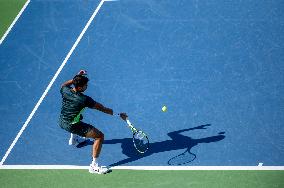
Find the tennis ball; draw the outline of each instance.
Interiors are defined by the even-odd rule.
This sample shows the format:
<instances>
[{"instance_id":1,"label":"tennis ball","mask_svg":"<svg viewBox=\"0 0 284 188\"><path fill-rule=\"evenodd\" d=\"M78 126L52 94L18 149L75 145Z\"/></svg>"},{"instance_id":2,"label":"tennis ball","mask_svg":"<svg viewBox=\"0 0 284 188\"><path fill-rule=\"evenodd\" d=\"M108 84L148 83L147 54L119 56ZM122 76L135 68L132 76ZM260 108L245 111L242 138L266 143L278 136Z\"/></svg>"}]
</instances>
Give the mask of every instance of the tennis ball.
<instances>
[{"instance_id":1,"label":"tennis ball","mask_svg":"<svg viewBox=\"0 0 284 188\"><path fill-rule=\"evenodd\" d=\"M163 106L162 109L163 112L166 112L167 111L167 107L165 106Z\"/></svg>"}]
</instances>

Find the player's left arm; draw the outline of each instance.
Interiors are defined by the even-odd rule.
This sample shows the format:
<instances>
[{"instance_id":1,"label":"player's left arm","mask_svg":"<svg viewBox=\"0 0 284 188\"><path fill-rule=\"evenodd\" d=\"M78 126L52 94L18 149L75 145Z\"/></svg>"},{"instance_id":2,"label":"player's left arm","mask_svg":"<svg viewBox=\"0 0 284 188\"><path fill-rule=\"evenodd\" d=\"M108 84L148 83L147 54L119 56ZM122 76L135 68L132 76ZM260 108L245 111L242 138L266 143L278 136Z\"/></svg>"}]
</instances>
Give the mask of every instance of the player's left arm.
<instances>
[{"instance_id":1,"label":"player's left arm","mask_svg":"<svg viewBox=\"0 0 284 188\"><path fill-rule=\"evenodd\" d=\"M66 86L69 87L73 84L73 80L69 80L65 82L61 85L61 89L62 88Z\"/></svg>"},{"instance_id":2,"label":"player's left arm","mask_svg":"<svg viewBox=\"0 0 284 188\"><path fill-rule=\"evenodd\" d=\"M66 87L64 86L70 87L73 83L73 79L71 80L69 80L65 82L61 85L61 88ZM86 75L87 73L88 72L84 70L80 70L77 75Z\"/></svg>"}]
</instances>

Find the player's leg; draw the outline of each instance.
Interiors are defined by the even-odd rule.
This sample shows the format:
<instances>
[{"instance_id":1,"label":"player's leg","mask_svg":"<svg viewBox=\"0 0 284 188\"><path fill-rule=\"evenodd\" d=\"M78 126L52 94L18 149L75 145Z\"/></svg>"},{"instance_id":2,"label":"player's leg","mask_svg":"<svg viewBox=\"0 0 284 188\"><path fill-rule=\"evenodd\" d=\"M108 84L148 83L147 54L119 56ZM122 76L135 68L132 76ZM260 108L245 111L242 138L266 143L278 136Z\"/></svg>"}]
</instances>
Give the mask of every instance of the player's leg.
<instances>
[{"instance_id":1,"label":"player's leg","mask_svg":"<svg viewBox=\"0 0 284 188\"><path fill-rule=\"evenodd\" d=\"M78 130L80 129L74 129L74 125L69 123L66 123L62 121L61 120L60 124L59 124L61 128L69 132L70 134L70 138L68 144L71 145L76 145L86 140L84 139L82 138L84 137L80 137L77 133L78 132L82 132Z\"/></svg>"},{"instance_id":2,"label":"player's leg","mask_svg":"<svg viewBox=\"0 0 284 188\"><path fill-rule=\"evenodd\" d=\"M85 140L86 142L86 138L84 137L82 137L72 133L70 133L70 136L68 144L71 145L75 146L84 142Z\"/></svg>"},{"instance_id":3,"label":"player's leg","mask_svg":"<svg viewBox=\"0 0 284 188\"><path fill-rule=\"evenodd\" d=\"M101 166L99 166L97 159L99 156L101 151L103 140L104 142L104 134L96 128L93 127L87 132L86 137L88 138L92 138L94 139L93 150L93 154L92 152L93 158L91 165L90 163L89 172L91 173L104 174L109 172L110 171L108 168Z\"/></svg>"},{"instance_id":4,"label":"player's leg","mask_svg":"<svg viewBox=\"0 0 284 188\"><path fill-rule=\"evenodd\" d=\"M83 137L89 138L93 138L94 139L93 150L93 157L96 158L99 156L102 146L102 145L104 138L104 134L99 130L91 125L80 121L80 122L77 123L72 125L71 130L70 132L80 136Z\"/></svg>"},{"instance_id":5,"label":"player's leg","mask_svg":"<svg viewBox=\"0 0 284 188\"><path fill-rule=\"evenodd\" d=\"M92 138L96 140L94 140L93 149L93 153L92 151L93 158L98 158L100 154L102 146L102 144L104 140L104 134L100 131L94 127L91 127L87 133L86 132L86 137L88 138Z\"/></svg>"},{"instance_id":6,"label":"player's leg","mask_svg":"<svg viewBox=\"0 0 284 188\"><path fill-rule=\"evenodd\" d=\"M77 145L85 141L86 141L86 138L84 136L80 136L72 133L70 134L69 145ZM83 117L82 113L81 115L80 113L80 121L82 121Z\"/></svg>"},{"instance_id":7,"label":"player's leg","mask_svg":"<svg viewBox=\"0 0 284 188\"><path fill-rule=\"evenodd\" d=\"M92 150L93 160L91 164L90 163L89 172L91 173L104 174L110 171L106 168L98 165L97 158L99 157L104 139L104 135L101 131L89 124L83 122L79 122L73 125L72 124L72 128L71 132L80 136L88 138L93 138L94 140L93 148Z\"/></svg>"}]
</instances>

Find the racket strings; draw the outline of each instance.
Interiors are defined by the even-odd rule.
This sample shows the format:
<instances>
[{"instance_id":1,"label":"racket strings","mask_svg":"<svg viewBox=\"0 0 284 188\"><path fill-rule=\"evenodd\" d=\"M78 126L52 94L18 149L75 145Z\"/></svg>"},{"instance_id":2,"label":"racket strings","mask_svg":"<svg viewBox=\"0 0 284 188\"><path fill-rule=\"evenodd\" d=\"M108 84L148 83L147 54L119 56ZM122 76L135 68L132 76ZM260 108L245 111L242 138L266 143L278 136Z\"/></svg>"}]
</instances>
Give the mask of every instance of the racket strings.
<instances>
[{"instance_id":1,"label":"racket strings","mask_svg":"<svg viewBox=\"0 0 284 188\"><path fill-rule=\"evenodd\" d=\"M142 131L140 131L136 132L133 136L133 139L134 145L138 151L138 152L143 153L145 153L148 149L149 145L149 141L147 137Z\"/></svg>"}]
</instances>

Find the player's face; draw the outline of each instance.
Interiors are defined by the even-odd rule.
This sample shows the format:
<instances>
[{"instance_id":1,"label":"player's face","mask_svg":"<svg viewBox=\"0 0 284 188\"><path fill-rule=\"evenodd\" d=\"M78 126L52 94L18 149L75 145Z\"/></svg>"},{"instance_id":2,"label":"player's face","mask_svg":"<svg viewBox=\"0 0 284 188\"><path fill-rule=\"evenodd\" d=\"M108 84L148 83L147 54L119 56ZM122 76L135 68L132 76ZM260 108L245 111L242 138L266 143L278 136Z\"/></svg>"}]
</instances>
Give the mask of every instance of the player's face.
<instances>
[{"instance_id":1,"label":"player's face","mask_svg":"<svg viewBox=\"0 0 284 188\"><path fill-rule=\"evenodd\" d=\"M87 89L88 85L87 83L86 85L85 85L82 87L78 87L78 91L81 92L83 92Z\"/></svg>"},{"instance_id":2,"label":"player's face","mask_svg":"<svg viewBox=\"0 0 284 188\"><path fill-rule=\"evenodd\" d=\"M88 85L89 84L85 84L82 88L83 93L86 89L87 89Z\"/></svg>"}]
</instances>

